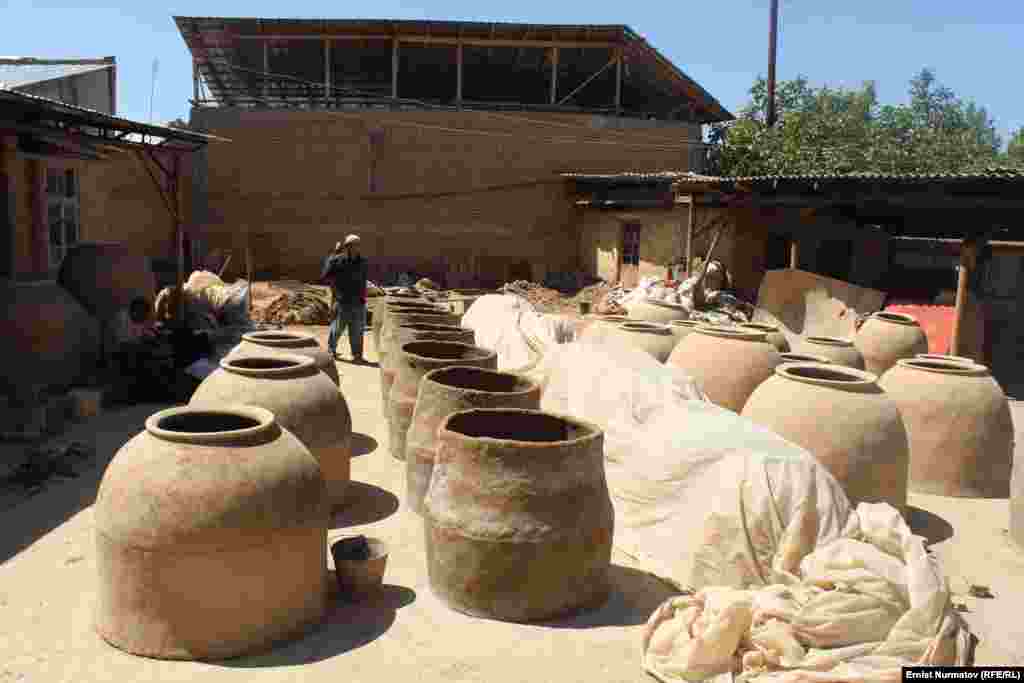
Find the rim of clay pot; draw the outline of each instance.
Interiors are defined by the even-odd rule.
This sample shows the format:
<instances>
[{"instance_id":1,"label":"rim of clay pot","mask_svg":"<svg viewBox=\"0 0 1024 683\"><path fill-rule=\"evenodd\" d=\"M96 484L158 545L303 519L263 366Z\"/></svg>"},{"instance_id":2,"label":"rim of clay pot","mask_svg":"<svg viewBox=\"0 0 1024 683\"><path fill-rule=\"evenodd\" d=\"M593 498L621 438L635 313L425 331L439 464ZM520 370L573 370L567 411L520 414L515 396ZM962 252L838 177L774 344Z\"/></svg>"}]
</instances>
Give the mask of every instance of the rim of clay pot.
<instances>
[{"instance_id":1,"label":"rim of clay pot","mask_svg":"<svg viewBox=\"0 0 1024 683\"><path fill-rule=\"evenodd\" d=\"M295 347L301 344L307 345L311 342L316 345L315 337L309 334L284 331L267 330L267 331L248 332L242 335L242 340L259 345L271 347Z\"/></svg>"},{"instance_id":2,"label":"rim of clay pot","mask_svg":"<svg viewBox=\"0 0 1024 683\"><path fill-rule=\"evenodd\" d=\"M680 327L695 328L701 324L701 322L696 320L682 319L672 320L668 323L670 327Z\"/></svg>"},{"instance_id":3,"label":"rim of clay pot","mask_svg":"<svg viewBox=\"0 0 1024 683\"><path fill-rule=\"evenodd\" d=\"M539 410L508 408L473 408L452 413L443 421L438 433L439 438L468 442L483 442L510 446L520 449L536 449L557 446L583 445L603 437L603 433L598 426L580 419L556 413ZM570 439L523 439L529 422L533 422L536 428L544 424L553 429L558 427L577 429L581 434ZM489 429L482 428L470 429L474 421L478 423L486 419ZM509 436L494 436L495 432Z\"/></svg>"},{"instance_id":4,"label":"rim of clay pot","mask_svg":"<svg viewBox=\"0 0 1024 683\"><path fill-rule=\"evenodd\" d=\"M961 356L946 354L916 353L915 358L919 359L941 361L952 362L971 365L978 364L973 359Z\"/></svg>"},{"instance_id":5,"label":"rim of clay pot","mask_svg":"<svg viewBox=\"0 0 1024 683\"><path fill-rule=\"evenodd\" d=\"M247 354L223 359L218 363L222 369L233 374L262 378L284 377L316 370L314 358L295 354L280 354L268 355Z\"/></svg>"},{"instance_id":6,"label":"rim of clay pot","mask_svg":"<svg viewBox=\"0 0 1024 683\"><path fill-rule=\"evenodd\" d=\"M404 323L399 325L399 329L405 329L420 332L440 332L461 333L470 332L469 328L464 328L459 326L428 323Z\"/></svg>"},{"instance_id":7,"label":"rim of clay pot","mask_svg":"<svg viewBox=\"0 0 1024 683\"><path fill-rule=\"evenodd\" d=\"M146 419L145 428L148 433L162 440L196 444L216 444L256 436L269 432L277 424L273 412L256 406L236 404L219 407L199 406L178 406L158 411Z\"/></svg>"},{"instance_id":8,"label":"rim of clay pot","mask_svg":"<svg viewBox=\"0 0 1024 683\"><path fill-rule=\"evenodd\" d=\"M816 363L783 363L775 368L776 374L787 379L811 384L841 388L861 388L875 385L877 381L877 376L868 372L840 365Z\"/></svg>"},{"instance_id":9,"label":"rim of clay pot","mask_svg":"<svg viewBox=\"0 0 1024 683\"><path fill-rule=\"evenodd\" d=\"M628 332L633 332L655 334L670 334L672 329L667 325L644 321L629 321L617 325L618 328Z\"/></svg>"},{"instance_id":10,"label":"rim of clay pot","mask_svg":"<svg viewBox=\"0 0 1024 683\"><path fill-rule=\"evenodd\" d=\"M945 360L937 360L918 358L901 359L896 362L898 366L909 369L942 374L965 375L979 376L989 374L989 367L975 362L967 363Z\"/></svg>"},{"instance_id":11,"label":"rim of clay pot","mask_svg":"<svg viewBox=\"0 0 1024 683\"><path fill-rule=\"evenodd\" d=\"M767 338L766 333L752 330L726 327L718 325L702 324L694 328L695 332L706 335L743 341L748 341L767 342Z\"/></svg>"},{"instance_id":12,"label":"rim of clay pot","mask_svg":"<svg viewBox=\"0 0 1024 683\"><path fill-rule=\"evenodd\" d=\"M849 348L854 346L853 341L851 340L836 337L826 336L807 336L804 341L813 344Z\"/></svg>"},{"instance_id":13,"label":"rim of clay pot","mask_svg":"<svg viewBox=\"0 0 1024 683\"><path fill-rule=\"evenodd\" d=\"M407 356L427 361L446 360L485 360L496 356L496 352L492 351L468 343L431 340L422 340L404 343L399 350Z\"/></svg>"},{"instance_id":14,"label":"rim of clay pot","mask_svg":"<svg viewBox=\"0 0 1024 683\"><path fill-rule=\"evenodd\" d=\"M873 313L870 317L889 323L900 324L910 326L919 326L917 319L910 315L902 313L883 311Z\"/></svg>"},{"instance_id":15,"label":"rim of clay pot","mask_svg":"<svg viewBox=\"0 0 1024 683\"><path fill-rule=\"evenodd\" d=\"M807 354L796 352L785 352L780 353L783 363L811 363L832 364L832 361L822 356L818 356L811 354Z\"/></svg>"},{"instance_id":16,"label":"rim of clay pot","mask_svg":"<svg viewBox=\"0 0 1024 683\"><path fill-rule=\"evenodd\" d=\"M762 323L743 323L738 326L739 328L757 330L762 331L767 333L780 331L777 325Z\"/></svg>"},{"instance_id":17,"label":"rim of clay pot","mask_svg":"<svg viewBox=\"0 0 1024 683\"><path fill-rule=\"evenodd\" d=\"M332 540L330 546L332 557L337 565L338 561L350 563L363 563L389 557L389 548L387 542L379 538L367 536L364 537L370 549L370 557L364 560L357 560L341 558L337 557L335 548L345 542L358 538L358 536L344 536Z\"/></svg>"},{"instance_id":18,"label":"rim of clay pot","mask_svg":"<svg viewBox=\"0 0 1024 683\"><path fill-rule=\"evenodd\" d=\"M630 322L631 320L628 316L624 315L604 314L587 314L584 318L600 321L618 323Z\"/></svg>"},{"instance_id":19,"label":"rim of clay pot","mask_svg":"<svg viewBox=\"0 0 1024 683\"><path fill-rule=\"evenodd\" d=\"M469 366L452 366L433 370L424 375L422 383L429 382L458 389L468 394L483 395L499 394L505 396L520 396L535 392L539 385L530 378L519 374ZM489 382L491 386L486 386Z\"/></svg>"}]
</instances>

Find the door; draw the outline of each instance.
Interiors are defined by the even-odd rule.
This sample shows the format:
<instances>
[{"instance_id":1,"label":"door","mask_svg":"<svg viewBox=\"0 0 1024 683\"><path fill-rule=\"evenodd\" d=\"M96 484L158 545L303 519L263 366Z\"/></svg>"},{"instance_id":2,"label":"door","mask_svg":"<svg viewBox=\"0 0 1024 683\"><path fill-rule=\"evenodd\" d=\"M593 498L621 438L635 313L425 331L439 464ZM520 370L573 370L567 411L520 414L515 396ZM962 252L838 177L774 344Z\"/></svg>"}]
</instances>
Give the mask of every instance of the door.
<instances>
[{"instance_id":1,"label":"door","mask_svg":"<svg viewBox=\"0 0 1024 683\"><path fill-rule=\"evenodd\" d=\"M625 287L630 288L636 287L639 281L640 245L640 224L632 223L623 224L623 234L619 282Z\"/></svg>"}]
</instances>

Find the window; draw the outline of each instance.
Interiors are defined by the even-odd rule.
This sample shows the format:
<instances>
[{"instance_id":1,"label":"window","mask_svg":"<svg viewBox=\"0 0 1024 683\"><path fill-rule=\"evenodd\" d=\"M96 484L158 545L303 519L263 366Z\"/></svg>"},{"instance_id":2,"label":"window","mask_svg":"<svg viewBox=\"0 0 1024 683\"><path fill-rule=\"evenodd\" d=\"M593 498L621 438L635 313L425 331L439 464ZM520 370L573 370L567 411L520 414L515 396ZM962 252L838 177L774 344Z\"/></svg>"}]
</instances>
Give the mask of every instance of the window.
<instances>
[{"instance_id":1,"label":"window","mask_svg":"<svg viewBox=\"0 0 1024 683\"><path fill-rule=\"evenodd\" d=\"M74 170L50 169L47 175L47 211L49 230L49 264L51 269L59 268L68 248L79 240L79 209L78 180Z\"/></svg>"}]
</instances>

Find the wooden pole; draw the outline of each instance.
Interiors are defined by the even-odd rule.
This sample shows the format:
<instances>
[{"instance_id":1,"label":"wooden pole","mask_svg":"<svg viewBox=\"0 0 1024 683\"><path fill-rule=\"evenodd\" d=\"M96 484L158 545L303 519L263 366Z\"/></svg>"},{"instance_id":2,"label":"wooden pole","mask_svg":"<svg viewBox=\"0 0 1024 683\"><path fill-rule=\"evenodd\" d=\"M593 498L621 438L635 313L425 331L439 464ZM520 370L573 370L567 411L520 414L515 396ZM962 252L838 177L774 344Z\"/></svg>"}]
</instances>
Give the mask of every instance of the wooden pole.
<instances>
[{"instance_id":1,"label":"wooden pole","mask_svg":"<svg viewBox=\"0 0 1024 683\"><path fill-rule=\"evenodd\" d=\"M771 0L770 17L769 50L769 58L767 84L767 103L766 122L768 127L774 126L776 119L776 73L778 18L779 11L778 0Z\"/></svg>"},{"instance_id":2,"label":"wooden pole","mask_svg":"<svg viewBox=\"0 0 1024 683\"><path fill-rule=\"evenodd\" d=\"M324 39L324 46L325 74L325 106L328 106L331 99L332 81L331 47L331 41Z\"/></svg>"},{"instance_id":3,"label":"wooden pole","mask_svg":"<svg viewBox=\"0 0 1024 683\"><path fill-rule=\"evenodd\" d=\"M462 43L458 44L456 49L457 63L457 84L456 101L457 105L461 107L463 96L463 48Z\"/></svg>"},{"instance_id":4,"label":"wooden pole","mask_svg":"<svg viewBox=\"0 0 1024 683\"><path fill-rule=\"evenodd\" d=\"M398 95L398 83L399 61L399 43L397 38L392 39L392 83L391 94L392 98L397 99Z\"/></svg>"},{"instance_id":5,"label":"wooden pole","mask_svg":"<svg viewBox=\"0 0 1024 683\"><path fill-rule=\"evenodd\" d=\"M964 241L961 246L959 261L958 283L956 295L952 335L951 354L958 355L963 352L963 321L968 294L970 274L976 266L977 258L977 243L972 241Z\"/></svg>"},{"instance_id":6,"label":"wooden pole","mask_svg":"<svg viewBox=\"0 0 1024 683\"><path fill-rule=\"evenodd\" d=\"M794 270L799 268L799 240L795 237L793 237L790 242L790 251L789 268Z\"/></svg>"},{"instance_id":7,"label":"wooden pole","mask_svg":"<svg viewBox=\"0 0 1024 683\"><path fill-rule=\"evenodd\" d=\"M269 41L263 41L263 88L262 90L264 99L269 96L269 74L270 70L269 65Z\"/></svg>"},{"instance_id":8,"label":"wooden pole","mask_svg":"<svg viewBox=\"0 0 1024 683\"><path fill-rule=\"evenodd\" d=\"M690 194L690 200L688 220L686 234L686 239L685 256L686 260L684 268L685 274L689 277L692 266L692 247L694 220L694 215L696 207L694 200L694 196Z\"/></svg>"},{"instance_id":9,"label":"wooden pole","mask_svg":"<svg viewBox=\"0 0 1024 683\"><path fill-rule=\"evenodd\" d=\"M252 303L254 296L254 270L251 246L251 238L247 229L246 237L245 257L246 259L247 277L249 284L248 312L251 314L252 310Z\"/></svg>"},{"instance_id":10,"label":"wooden pole","mask_svg":"<svg viewBox=\"0 0 1024 683\"><path fill-rule=\"evenodd\" d=\"M550 91L550 104L554 105L557 101L557 82L559 55L559 47L555 47L551 49L551 68Z\"/></svg>"},{"instance_id":11,"label":"wooden pole","mask_svg":"<svg viewBox=\"0 0 1024 683\"><path fill-rule=\"evenodd\" d=\"M617 114L621 113L621 100L622 82L623 60L622 51L620 50L617 54L615 82L615 100L614 105L616 113Z\"/></svg>"}]
</instances>

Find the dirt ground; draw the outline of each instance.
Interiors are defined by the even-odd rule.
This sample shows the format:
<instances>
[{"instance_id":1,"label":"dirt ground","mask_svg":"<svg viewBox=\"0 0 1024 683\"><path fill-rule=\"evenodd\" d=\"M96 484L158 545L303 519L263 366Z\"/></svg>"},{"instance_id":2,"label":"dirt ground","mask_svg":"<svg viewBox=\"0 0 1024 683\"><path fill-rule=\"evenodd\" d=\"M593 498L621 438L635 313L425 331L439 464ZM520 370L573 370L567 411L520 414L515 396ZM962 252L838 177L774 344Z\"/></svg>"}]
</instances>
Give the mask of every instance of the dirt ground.
<instances>
[{"instance_id":1,"label":"dirt ground","mask_svg":"<svg viewBox=\"0 0 1024 683\"><path fill-rule=\"evenodd\" d=\"M163 405L137 406L75 425L61 438L88 441L97 447L97 466L78 479L51 483L43 492L5 512L0 532L0 673L0 680L90 683L96 681L378 681L383 679L500 683L548 681L602 683L651 681L639 668L639 629L658 604L673 593L665 584L637 570L618 552L613 559L614 593L606 607L572 620L542 625L520 625L470 618L447 609L430 592L427 580L421 519L404 508L404 464L389 457L387 435L379 410L378 369L339 362L341 387L351 409L356 437L351 504L332 521L329 538L361 533L385 539L392 549L380 600L360 607L335 602L325 623L306 637L262 655L215 664L154 661L127 655L105 644L91 631L95 573L92 504L103 469L116 450L142 427L145 418ZM978 638L977 664L1024 665L1024 550L1014 546L1007 535L1008 501L955 499L911 495L913 526L931 539ZM994 597L989 599L966 597L969 584L987 585ZM1014 418L1024 427L1024 404L1014 404ZM325 341L326 327L302 328Z\"/></svg>"}]
</instances>

